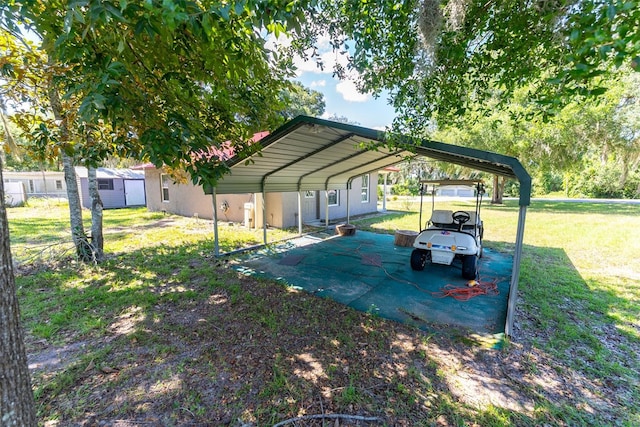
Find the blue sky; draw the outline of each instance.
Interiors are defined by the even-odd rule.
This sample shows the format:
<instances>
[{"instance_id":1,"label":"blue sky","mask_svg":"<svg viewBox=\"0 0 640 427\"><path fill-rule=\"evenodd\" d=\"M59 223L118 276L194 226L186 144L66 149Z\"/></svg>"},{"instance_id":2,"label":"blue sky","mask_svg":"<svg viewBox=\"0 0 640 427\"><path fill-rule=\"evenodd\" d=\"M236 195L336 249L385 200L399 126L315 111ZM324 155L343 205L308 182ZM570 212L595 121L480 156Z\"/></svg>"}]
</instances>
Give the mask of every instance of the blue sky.
<instances>
[{"instance_id":1,"label":"blue sky","mask_svg":"<svg viewBox=\"0 0 640 427\"><path fill-rule=\"evenodd\" d=\"M387 104L386 97L382 96L376 99L370 95L358 93L351 81L341 81L333 77L331 73L325 73L305 71L296 79L305 86L323 93L326 105L324 118L335 115L347 117L351 121L370 128L383 129L391 124L395 114L393 108Z\"/></svg>"},{"instance_id":2,"label":"blue sky","mask_svg":"<svg viewBox=\"0 0 640 427\"><path fill-rule=\"evenodd\" d=\"M323 71L317 67L315 61L306 61L301 58L295 58L294 62L298 70L296 80L300 82L305 86L323 93L326 105L324 119L334 115L344 117L363 126L372 128L381 129L391 125L395 115L394 110L388 103L385 95L375 98L368 94L359 94L353 82L359 77L355 73L351 73L345 81L333 77L334 66L339 63L345 68L347 64L347 56L333 52L327 40L320 39L318 43L318 52L324 65ZM289 40L281 38L277 40L271 39L271 43L287 45Z\"/></svg>"}]
</instances>

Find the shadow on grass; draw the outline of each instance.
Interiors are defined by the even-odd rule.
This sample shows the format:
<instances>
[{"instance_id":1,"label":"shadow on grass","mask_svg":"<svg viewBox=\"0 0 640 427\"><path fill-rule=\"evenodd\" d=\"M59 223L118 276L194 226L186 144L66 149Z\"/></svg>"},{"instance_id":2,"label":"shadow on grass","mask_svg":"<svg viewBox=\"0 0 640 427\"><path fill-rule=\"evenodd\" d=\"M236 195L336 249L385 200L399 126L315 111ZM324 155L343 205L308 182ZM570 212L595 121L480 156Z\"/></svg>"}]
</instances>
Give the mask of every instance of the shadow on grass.
<instances>
[{"instance_id":1,"label":"shadow on grass","mask_svg":"<svg viewBox=\"0 0 640 427\"><path fill-rule=\"evenodd\" d=\"M520 331L531 333L536 344L525 351L516 343L503 352L484 350L392 322L281 285L273 281L240 276L212 256L211 242L172 247L160 246L119 255L96 267L66 265L18 277L17 281L25 326L40 420L57 420L60 425L124 421L154 425L269 425L302 414L338 413L378 417L381 421L370 425L482 425L599 424L609 411L593 414L587 393L600 391L591 387L616 381L609 365L614 361L607 346L600 347L599 362L584 366L561 354L567 350L574 351L588 335L587 327L573 320L580 308L591 307L584 320L596 316L595 308L582 301L587 288L560 251L527 247L522 290L525 302ZM603 407L619 395L600 396ZM584 380L584 387L570 387L577 377ZM624 401L613 412L623 418ZM548 387L555 388L554 400L545 394ZM320 421L310 421L296 425L321 425ZM56 365L49 363L52 357L61 362ZM587 348L597 346L591 339Z\"/></svg>"},{"instance_id":2,"label":"shadow on grass","mask_svg":"<svg viewBox=\"0 0 640 427\"><path fill-rule=\"evenodd\" d=\"M596 282L587 283L573 265L562 248L546 248L524 245L521 269L515 340L529 343L531 353L526 358L531 365L530 385L547 399L541 407L569 425L608 425L617 423L635 425L640 419L639 393L637 386L638 359L634 356L640 349L640 335L636 326L634 333L620 319L637 319L640 313L632 293L616 292L605 284Z\"/></svg>"},{"instance_id":3,"label":"shadow on grass","mask_svg":"<svg viewBox=\"0 0 640 427\"><path fill-rule=\"evenodd\" d=\"M635 215L640 216L640 205L636 204L595 202L566 202L550 200L549 201L533 200L528 208L533 211L546 212L558 214L568 213L572 214L583 215L603 214L604 215ZM502 211L510 211L517 209L518 203L516 200L505 200L502 205L483 204L483 209Z\"/></svg>"}]
</instances>

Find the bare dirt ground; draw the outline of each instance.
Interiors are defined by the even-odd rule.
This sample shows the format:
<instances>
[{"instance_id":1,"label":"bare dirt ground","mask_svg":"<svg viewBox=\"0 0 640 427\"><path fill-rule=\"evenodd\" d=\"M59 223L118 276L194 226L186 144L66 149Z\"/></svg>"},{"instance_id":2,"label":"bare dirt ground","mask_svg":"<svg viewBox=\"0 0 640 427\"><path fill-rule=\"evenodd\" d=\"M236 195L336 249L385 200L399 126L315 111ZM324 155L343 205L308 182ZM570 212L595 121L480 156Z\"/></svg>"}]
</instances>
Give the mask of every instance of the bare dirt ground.
<instances>
[{"instance_id":1,"label":"bare dirt ground","mask_svg":"<svg viewBox=\"0 0 640 427\"><path fill-rule=\"evenodd\" d=\"M429 333L352 310L334 302L287 289L272 282L241 276L222 265L217 269L228 285L212 288L197 276L190 281L189 288L203 297L168 298L148 311L134 307L113 317L104 335L84 340L69 330L54 343L28 336L27 344L40 418L44 426L264 426L269 425L322 426L574 425L585 419L584 425L617 424L636 385L609 377L598 381L551 355L540 351L535 343L545 339L545 332L535 329L535 313L518 312L515 335L504 350L488 349L469 341L463 333L436 326ZM555 416L553 408L573 407L574 421ZM626 340L617 331L609 331L612 340ZM310 418L326 414L327 418Z\"/></svg>"}]
</instances>

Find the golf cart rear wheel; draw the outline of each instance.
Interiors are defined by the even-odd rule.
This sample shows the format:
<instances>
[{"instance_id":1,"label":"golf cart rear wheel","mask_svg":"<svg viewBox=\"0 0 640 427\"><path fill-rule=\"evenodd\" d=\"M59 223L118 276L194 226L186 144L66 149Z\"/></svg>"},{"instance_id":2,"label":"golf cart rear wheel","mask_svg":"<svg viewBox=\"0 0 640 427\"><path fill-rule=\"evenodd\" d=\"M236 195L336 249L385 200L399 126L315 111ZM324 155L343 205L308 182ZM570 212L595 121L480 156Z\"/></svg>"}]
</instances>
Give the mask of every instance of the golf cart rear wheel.
<instances>
[{"instance_id":1,"label":"golf cart rear wheel","mask_svg":"<svg viewBox=\"0 0 640 427\"><path fill-rule=\"evenodd\" d=\"M462 276L464 279L471 280L476 279L477 275L477 257L474 255L464 255L462 261Z\"/></svg>"},{"instance_id":2,"label":"golf cart rear wheel","mask_svg":"<svg viewBox=\"0 0 640 427\"><path fill-rule=\"evenodd\" d=\"M427 261L428 253L427 251L420 249L414 249L411 254L411 259L410 261L412 269L418 271L422 271L424 268Z\"/></svg>"}]
</instances>

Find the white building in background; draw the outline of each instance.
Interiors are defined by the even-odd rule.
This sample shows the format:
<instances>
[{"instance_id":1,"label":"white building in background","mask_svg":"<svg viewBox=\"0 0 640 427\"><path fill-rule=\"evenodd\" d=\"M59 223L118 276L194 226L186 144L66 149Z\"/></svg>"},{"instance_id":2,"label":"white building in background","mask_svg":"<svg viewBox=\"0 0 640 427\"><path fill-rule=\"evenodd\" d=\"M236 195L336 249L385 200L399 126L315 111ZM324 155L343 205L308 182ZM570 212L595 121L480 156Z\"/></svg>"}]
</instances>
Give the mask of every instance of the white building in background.
<instances>
[{"instance_id":1,"label":"white building in background","mask_svg":"<svg viewBox=\"0 0 640 427\"><path fill-rule=\"evenodd\" d=\"M467 197L476 197L475 189L471 186L459 185L441 185L436 190L436 195L439 196Z\"/></svg>"},{"instance_id":2,"label":"white building in background","mask_svg":"<svg viewBox=\"0 0 640 427\"><path fill-rule=\"evenodd\" d=\"M38 171L19 172L9 171L3 171L3 180L5 184L5 193L7 201L12 200L10 206L24 204L28 198L67 198L67 190L64 172ZM146 205L144 172L125 169L118 169L98 168L96 173L98 188L105 209ZM88 188L87 168L82 167L75 168L81 202L84 208L90 208L91 204Z\"/></svg>"},{"instance_id":3,"label":"white building in background","mask_svg":"<svg viewBox=\"0 0 640 427\"><path fill-rule=\"evenodd\" d=\"M67 190L63 172L39 171L20 172L8 171L3 171L3 181L6 183L22 183L27 197L46 197L67 198Z\"/></svg>"}]
</instances>

